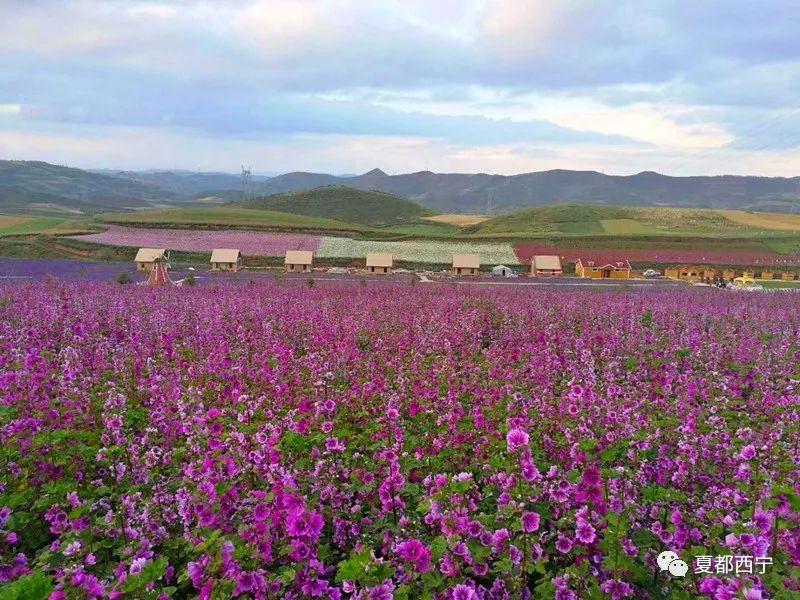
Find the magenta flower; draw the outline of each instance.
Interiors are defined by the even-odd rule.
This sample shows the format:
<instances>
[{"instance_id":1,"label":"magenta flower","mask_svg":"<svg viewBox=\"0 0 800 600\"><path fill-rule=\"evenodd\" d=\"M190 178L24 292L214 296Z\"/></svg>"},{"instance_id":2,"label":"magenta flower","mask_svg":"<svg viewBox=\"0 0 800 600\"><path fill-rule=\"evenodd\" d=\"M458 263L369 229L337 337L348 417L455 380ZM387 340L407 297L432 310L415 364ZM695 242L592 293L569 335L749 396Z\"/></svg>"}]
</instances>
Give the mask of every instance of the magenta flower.
<instances>
[{"instance_id":1,"label":"magenta flower","mask_svg":"<svg viewBox=\"0 0 800 600\"><path fill-rule=\"evenodd\" d=\"M560 552L565 554L569 553L572 549L573 545L572 541L567 537L559 533L556 544L556 549Z\"/></svg>"},{"instance_id":2,"label":"magenta flower","mask_svg":"<svg viewBox=\"0 0 800 600\"><path fill-rule=\"evenodd\" d=\"M750 444L745 446L741 451L740 455L743 460L749 460L753 459L756 455L756 451L754 445Z\"/></svg>"},{"instance_id":3,"label":"magenta flower","mask_svg":"<svg viewBox=\"0 0 800 600\"><path fill-rule=\"evenodd\" d=\"M418 573L425 573L430 569L431 555L430 549L420 541L416 539L410 539L397 546L397 552L404 560L413 564Z\"/></svg>"},{"instance_id":4,"label":"magenta flower","mask_svg":"<svg viewBox=\"0 0 800 600\"><path fill-rule=\"evenodd\" d=\"M477 600L478 596L473 589L463 584L457 584L452 590L452 600Z\"/></svg>"},{"instance_id":5,"label":"magenta flower","mask_svg":"<svg viewBox=\"0 0 800 600\"><path fill-rule=\"evenodd\" d=\"M527 446L529 442L529 434L518 428L513 428L507 433L506 439L509 452L513 453L522 448Z\"/></svg>"},{"instance_id":6,"label":"magenta flower","mask_svg":"<svg viewBox=\"0 0 800 600\"><path fill-rule=\"evenodd\" d=\"M540 515L535 512L525 512L521 518L523 531L527 533L532 533L538 530L540 525Z\"/></svg>"}]
</instances>

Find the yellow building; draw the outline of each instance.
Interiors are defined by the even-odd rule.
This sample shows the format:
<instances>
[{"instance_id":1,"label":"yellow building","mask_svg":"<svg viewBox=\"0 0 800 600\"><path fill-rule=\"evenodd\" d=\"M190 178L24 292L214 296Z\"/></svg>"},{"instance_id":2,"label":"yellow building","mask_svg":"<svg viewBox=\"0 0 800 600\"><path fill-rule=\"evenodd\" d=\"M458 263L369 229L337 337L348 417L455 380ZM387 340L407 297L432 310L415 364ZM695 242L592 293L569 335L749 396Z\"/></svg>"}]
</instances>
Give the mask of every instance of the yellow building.
<instances>
[{"instance_id":1,"label":"yellow building","mask_svg":"<svg viewBox=\"0 0 800 600\"><path fill-rule=\"evenodd\" d=\"M780 278L784 281L793 281L795 277L794 273L790 272L783 272Z\"/></svg>"},{"instance_id":2,"label":"yellow building","mask_svg":"<svg viewBox=\"0 0 800 600\"><path fill-rule=\"evenodd\" d=\"M665 276L668 278L689 282L712 281L718 276L716 270L700 266L680 266L675 268L665 269Z\"/></svg>"},{"instance_id":3,"label":"yellow building","mask_svg":"<svg viewBox=\"0 0 800 600\"><path fill-rule=\"evenodd\" d=\"M579 277L597 279L629 279L631 275L631 265L627 259L616 260L611 262L601 262L578 258L575 264L575 274Z\"/></svg>"}]
</instances>

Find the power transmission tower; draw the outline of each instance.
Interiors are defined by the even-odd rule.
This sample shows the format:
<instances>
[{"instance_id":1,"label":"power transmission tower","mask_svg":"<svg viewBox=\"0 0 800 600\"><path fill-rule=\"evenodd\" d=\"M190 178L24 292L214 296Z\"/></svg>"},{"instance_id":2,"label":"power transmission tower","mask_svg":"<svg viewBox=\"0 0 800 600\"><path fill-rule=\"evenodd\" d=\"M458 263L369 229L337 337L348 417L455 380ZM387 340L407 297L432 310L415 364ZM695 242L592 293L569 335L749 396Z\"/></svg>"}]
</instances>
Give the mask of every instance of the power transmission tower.
<instances>
[{"instance_id":1,"label":"power transmission tower","mask_svg":"<svg viewBox=\"0 0 800 600\"><path fill-rule=\"evenodd\" d=\"M242 171L241 175L242 179L242 201L249 201L252 197L252 179L251 168L249 165L246 169L242 164Z\"/></svg>"}]
</instances>

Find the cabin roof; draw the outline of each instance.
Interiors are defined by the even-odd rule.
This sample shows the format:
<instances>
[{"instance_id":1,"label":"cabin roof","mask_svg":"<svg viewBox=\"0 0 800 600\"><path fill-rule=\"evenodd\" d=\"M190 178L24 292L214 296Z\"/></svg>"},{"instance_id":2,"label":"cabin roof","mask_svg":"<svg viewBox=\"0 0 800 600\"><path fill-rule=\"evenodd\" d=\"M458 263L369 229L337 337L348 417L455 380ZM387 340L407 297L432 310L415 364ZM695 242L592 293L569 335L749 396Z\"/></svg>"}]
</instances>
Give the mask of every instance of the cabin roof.
<instances>
[{"instance_id":1,"label":"cabin roof","mask_svg":"<svg viewBox=\"0 0 800 600\"><path fill-rule=\"evenodd\" d=\"M366 258L366 267L384 267L391 268L393 265L393 255L389 253L367 253Z\"/></svg>"},{"instance_id":2,"label":"cabin roof","mask_svg":"<svg viewBox=\"0 0 800 600\"><path fill-rule=\"evenodd\" d=\"M210 262L234 263L238 261L241 254L239 249L220 248L216 249L213 249L211 256Z\"/></svg>"},{"instance_id":3,"label":"cabin roof","mask_svg":"<svg viewBox=\"0 0 800 600\"><path fill-rule=\"evenodd\" d=\"M535 255L533 258L533 264L536 269L555 270L560 270L562 269L560 257L556 255Z\"/></svg>"},{"instance_id":4,"label":"cabin roof","mask_svg":"<svg viewBox=\"0 0 800 600\"><path fill-rule=\"evenodd\" d=\"M311 265L313 261L313 251L287 250L285 258L285 264L307 265Z\"/></svg>"},{"instance_id":5,"label":"cabin roof","mask_svg":"<svg viewBox=\"0 0 800 600\"><path fill-rule=\"evenodd\" d=\"M163 249L145 248L140 248L137 252L134 262L154 262L158 258L163 258L167 250Z\"/></svg>"},{"instance_id":6,"label":"cabin roof","mask_svg":"<svg viewBox=\"0 0 800 600\"><path fill-rule=\"evenodd\" d=\"M453 268L462 268L479 269L480 265L480 254L453 254Z\"/></svg>"}]
</instances>

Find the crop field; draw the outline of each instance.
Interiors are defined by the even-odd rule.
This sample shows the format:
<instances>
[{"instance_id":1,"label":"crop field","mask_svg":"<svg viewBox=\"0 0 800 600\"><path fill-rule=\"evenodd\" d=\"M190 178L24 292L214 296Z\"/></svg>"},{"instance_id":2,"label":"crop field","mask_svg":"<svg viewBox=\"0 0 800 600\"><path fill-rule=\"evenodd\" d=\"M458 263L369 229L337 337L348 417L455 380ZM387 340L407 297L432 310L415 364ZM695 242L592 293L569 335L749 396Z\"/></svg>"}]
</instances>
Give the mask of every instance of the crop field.
<instances>
[{"instance_id":1,"label":"crop field","mask_svg":"<svg viewBox=\"0 0 800 600\"><path fill-rule=\"evenodd\" d=\"M719 210L718 212L727 218L748 227L769 229L783 231L788 231L800 233L800 215L780 214L776 213L756 212L752 212L732 210Z\"/></svg>"},{"instance_id":2,"label":"crop field","mask_svg":"<svg viewBox=\"0 0 800 600\"><path fill-rule=\"evenodd\" d=\"M642 292L480 292L448 287L305 288L279 285L166 289L129 288L98 283L0 285L0 562L0 589L16 598L56 597L253 598L791 598L800 581L799 413L800 297L793 294L722 294L709 290ZM695 572L705 556L748 556L757 561L752 575ZM684 579L660 572L655 557L664 550L675 551L692 569Z\"/></svg>"},{"instance_id":3,"label":"crop field","mask_svg":"<svg viewBox=\"0 0 800 600\"><path fill-rule=\"evenodd\" d=\"M382 252L391 253L395 260L422 263L431 263L447 265L451 264L453 254L464 253L479 253L482 264L498 264L515 265L520 264L511 244L499 242L437 241L432 240L388 241L369 241L338 237L323 236L317 255L321 258L337 258L364 257L369 252Z\"/></svg>"},{"instance_id":4,"label":"crop field","mask_svg":"<svg viewBox=\"0 0 800 600\"><path fill-rule=\"evenodd\" d=\"M196 230L136 228L111 225L105 232L79 236L75 238L86 242L119 246L167 248L173 250L195 252L209 252L215 248L239 248L244 255L281 256L288 250L317 250L320 244L320 237L302 234L297 235L250 231L226 230Z\"/></svg>"},{"instance_id":5,"label":"crop field","mask_svg":"<svg viewBox=\"0 0 800 600\"><path fill-rule=\"evenodd\" d=\"M465 227L471 225L475 225L491 218L487 216L477 215L447 214L438 214L440 215L426 216L421 219L436 222L451 225L458 227Z\"/></svg>"}]
</instances>

